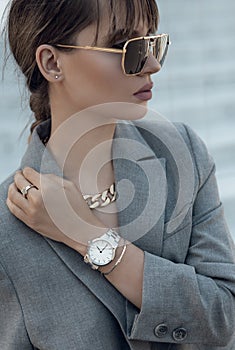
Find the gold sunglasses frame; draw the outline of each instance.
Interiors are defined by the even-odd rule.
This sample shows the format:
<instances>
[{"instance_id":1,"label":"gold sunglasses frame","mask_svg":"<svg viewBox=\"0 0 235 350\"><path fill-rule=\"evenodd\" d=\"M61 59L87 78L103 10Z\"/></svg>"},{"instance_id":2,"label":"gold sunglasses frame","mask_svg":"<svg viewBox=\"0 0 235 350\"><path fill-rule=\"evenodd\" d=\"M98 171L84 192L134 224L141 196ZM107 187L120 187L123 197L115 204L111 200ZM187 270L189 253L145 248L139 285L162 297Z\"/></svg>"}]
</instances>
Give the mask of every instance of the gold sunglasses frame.
<instances>
[{"instance_id":1,"label":"gold sunglasses frame","mask_svg":"<svg viewBox=\"0 0 235 350\"><path fill-rule=\"evenodd\" d=\"M154 57L156 53L156 42L158 38L166 37L167 41L167 47L171 44L169 40L169 35L164 33L159 35L151 36L144 36L128 39L124 45L123 49L119 49L107 48L92 46L78 46L72 45L58 44L52 45L56 47L75 49L80 49L98 51L110 53L113 53L122 54L122 60L121 64L123 72L126 76L135 76L141 74L143 70L145 65L143 67L140 72L132 74L127 74L125 70L125 55L127 51L126 48L130 42L132 42L138 40L143 40L143 39L148 41L148 46L147 50L146 57L149 57L150 51L150 47L153 51Z\"/></svg>"}]
</instances>

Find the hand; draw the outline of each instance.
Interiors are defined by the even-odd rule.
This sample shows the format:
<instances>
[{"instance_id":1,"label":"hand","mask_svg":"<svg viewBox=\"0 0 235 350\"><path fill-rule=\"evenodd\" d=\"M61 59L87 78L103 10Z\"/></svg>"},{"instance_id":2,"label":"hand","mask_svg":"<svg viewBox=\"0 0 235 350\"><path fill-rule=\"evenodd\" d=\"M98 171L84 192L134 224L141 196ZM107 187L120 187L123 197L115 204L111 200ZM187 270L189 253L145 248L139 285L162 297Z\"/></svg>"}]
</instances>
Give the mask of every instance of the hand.
<instances>
[{"instance_id":1,"label":"hand","mask_svg":"<svg viewBox=\"0 0 235 350\"><path fill-rule=\"evenodd\" d=\"M92 212L84 200L81 193L77 187L73 182L63 179L53 174L41 174L31 168L26 168L22 171L18 171L14 178L14 182L9 186L7 202L8 207L12 214L25 223L29 227L46 237L63 243L85 254L84 246L86 246L88 241L104 234L107 230L103 224ZM20 190L30 184L34 185L38 188L32 188L29 190L26 198L21 194Z\"/></svg>"}]
</instances>

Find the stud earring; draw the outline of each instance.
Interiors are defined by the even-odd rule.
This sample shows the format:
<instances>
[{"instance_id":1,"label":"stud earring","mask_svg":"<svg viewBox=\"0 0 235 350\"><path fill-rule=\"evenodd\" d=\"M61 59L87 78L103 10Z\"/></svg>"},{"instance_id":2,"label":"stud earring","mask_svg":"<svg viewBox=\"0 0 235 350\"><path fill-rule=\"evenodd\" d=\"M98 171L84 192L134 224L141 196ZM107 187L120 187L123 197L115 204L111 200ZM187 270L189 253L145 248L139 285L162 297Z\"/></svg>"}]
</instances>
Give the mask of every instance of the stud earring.
<instances>
[{"instance_id":1,"label":"stud earring","mask_svg":"<svg viewBox=\"0 0 235 350\"><path fill-rule=\"evenodd\" d=\"M55 79L59 79L59 76L57 75L56 74Z\"/></svg>"}]
</instances>

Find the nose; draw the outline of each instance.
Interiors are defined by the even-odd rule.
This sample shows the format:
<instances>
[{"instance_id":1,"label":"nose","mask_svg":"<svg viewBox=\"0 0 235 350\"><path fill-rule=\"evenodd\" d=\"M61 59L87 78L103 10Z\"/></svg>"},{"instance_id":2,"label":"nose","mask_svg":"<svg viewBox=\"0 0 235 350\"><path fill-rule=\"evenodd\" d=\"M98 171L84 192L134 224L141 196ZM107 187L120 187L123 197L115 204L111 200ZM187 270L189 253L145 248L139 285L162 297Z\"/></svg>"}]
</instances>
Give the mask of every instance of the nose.
<instances>
[{"instance_id":1,"label":"nose","mask_svg":"<svg viewBox=\"0 0 235 350\"><path fill-rule=\"evenodd\" d=\"M147 60L144 67L143 72L142 70L141 75L149 74L153 74L157 73L161 70L161 66L159 62L157 60L153 55L152 52L150 52Z\"/></svg>"}]
</instances>

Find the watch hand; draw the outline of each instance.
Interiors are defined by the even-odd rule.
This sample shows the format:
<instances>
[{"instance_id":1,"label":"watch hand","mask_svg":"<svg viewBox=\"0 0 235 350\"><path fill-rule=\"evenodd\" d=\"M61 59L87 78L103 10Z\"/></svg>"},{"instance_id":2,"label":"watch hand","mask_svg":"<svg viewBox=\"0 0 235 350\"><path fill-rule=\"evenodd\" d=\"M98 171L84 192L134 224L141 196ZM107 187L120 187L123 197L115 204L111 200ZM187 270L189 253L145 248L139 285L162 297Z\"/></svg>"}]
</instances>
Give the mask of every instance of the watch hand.
<instances>
[{"instance_id":1,"label":"watch hand","mask_svg":"<svg viewBox=\"0 0 235 350\"><path fill-rule=\"evenodd\" d=\"M101 251L102 253L103 251L108 245L107 243L105 246Z\"/></svg>"},{"instance_id":2,"label":"watch hand","mask_svg":"<svg viewBox=\"0 0 235 350\"><path fill-rule=\"evenodd\" d=\"M102 253L102 249L101 251L100 248L97 246L96 246L100 253Z\"/></svg>"}]
</instances>

